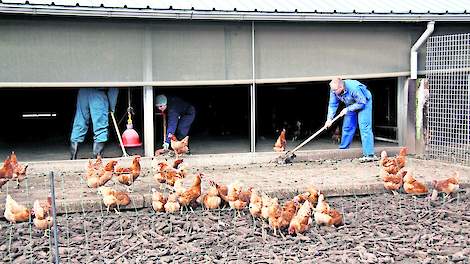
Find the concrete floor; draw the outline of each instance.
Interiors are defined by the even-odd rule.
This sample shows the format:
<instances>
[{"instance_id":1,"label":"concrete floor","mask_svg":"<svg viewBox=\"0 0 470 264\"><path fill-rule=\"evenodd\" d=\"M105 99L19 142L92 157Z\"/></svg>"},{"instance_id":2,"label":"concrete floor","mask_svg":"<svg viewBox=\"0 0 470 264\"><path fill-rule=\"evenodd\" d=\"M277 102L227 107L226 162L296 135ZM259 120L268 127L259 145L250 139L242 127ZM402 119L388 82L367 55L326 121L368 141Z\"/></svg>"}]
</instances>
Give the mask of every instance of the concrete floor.
<instances>
[{"instance_id":1,"label":"concrete floor","mask_svg":"<svg viewBox=\"0 0 470 264\"><path fill-rule=\"evenodd\" d=\"M11 151L15 151L20 161L42 161L65 160L69 160L69 151L67 142L49 140L38 143L26 142L4 143L0 143L0 157L5 157L11 153ZM191 150L191 154L212 154L235 153L249 153L249 140L239 137L224 137L216 138L212 137L205 139L198 138L190 142ZM302 148L302 150L314 150L337 149L337 145L327 138L314 139L314 140ZM273 145L276 139L267 139L263 138L258 140L256 148L256 152L272 152ZM122 157L122 151L117 142L106 145L104 157ZM87 159L92 157L92 143L81 144L78 156L81 159ZM138 148L127 148L126 150L130 155L135 154L143 155L143 147ZM377 141L375 147L390 147L397 146L397 144ZM292 149L302 142L300 141L288 141L287 148ZM361 141L358 139L353 142L351 148L361 148Z\"/></svg>"}]
</instances>

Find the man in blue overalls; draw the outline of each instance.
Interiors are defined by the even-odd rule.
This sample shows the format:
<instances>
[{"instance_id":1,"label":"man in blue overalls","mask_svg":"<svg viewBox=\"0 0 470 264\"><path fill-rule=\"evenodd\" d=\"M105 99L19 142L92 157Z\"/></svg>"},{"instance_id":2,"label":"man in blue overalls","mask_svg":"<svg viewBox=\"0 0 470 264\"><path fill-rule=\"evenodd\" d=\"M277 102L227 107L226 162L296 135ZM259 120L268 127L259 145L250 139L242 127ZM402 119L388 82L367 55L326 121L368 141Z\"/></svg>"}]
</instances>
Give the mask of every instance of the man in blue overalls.
<instances>
[{"instance_id":1,"label":"man in blue overalls","mask_svg":"<svg viewBox=\"0 0 470 264\"><path fill-rule=\"evenodd\" d=\"M70 149L71 155L71 159L77 159L78 145L84 141L91 119L94 137L93 152L93 157L102 156L105 142L108 140L108 114L110 110L114 112L117 101L118 89L114 88L82 88L78 91L76 111L71 136L71 145Z\"/></svg>"},{"instance_id":2,"label":"man in blue overalls","mask_svg":"<svg viewBox=\"0 0 470 264\"><path fill-rule=\"evenodd\" d=\"M167 111L167 132L166 139L162 146L164 150L168 150L170 145L170 139L171 135L175 135L179 141L180 140L187 136L193 122L195 118L196 112L194 106L193 106L182 99L178 97L174 96L166 96L162 94L157 96L155 100L155 104L159 111L163 112Z\"/></svg>"},{"instance_id":3,"label":"man in blue overalls","mask_svg":"<svg viewBox=\"0 0 470 264\"><path fill-rule=\"evenodd\" d=\"M340 101L344 102L347 106L340 112L340 116L344 116L341 142L339 146L340 149L347 149L352 142L358 122L362 144L363 154L364 156L359 161L365 162L372 161L376 158L374 155L374 138L372 130L372 95L365 85L356 80L343 80L340 78L335 78L330 83L330 94L327 118L325 124L325 128L330 127L337 110Z\"/></svg>"}]
</instances>

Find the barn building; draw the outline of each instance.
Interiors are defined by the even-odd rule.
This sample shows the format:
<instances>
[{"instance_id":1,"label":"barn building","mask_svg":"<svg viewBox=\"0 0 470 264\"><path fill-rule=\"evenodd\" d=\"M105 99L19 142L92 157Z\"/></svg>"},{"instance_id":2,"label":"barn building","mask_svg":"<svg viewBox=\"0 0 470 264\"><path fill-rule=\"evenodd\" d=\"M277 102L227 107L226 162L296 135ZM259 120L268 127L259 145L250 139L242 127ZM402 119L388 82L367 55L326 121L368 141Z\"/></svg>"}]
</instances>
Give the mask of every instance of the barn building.
<instances>
[{"instance_id":1,"label":"barn building","mask_svg":"<svg viewBox=\"0 0 470 264\"><path fill-rule=\"evenodd\" d=\"M455 40L452 36L465 36L455 43L463 48L447 58L462 58L457 70L464 81L469 72L469 45L470 17L468 0L428 1L385 0L379 1L274 0L202 1L94 0L72 1L31 0L27 1L1 0L0 6L0 97L2 101L3 119L0 134L0 154L5 155L12 150L21 150L30 160L67 159L70 134L75 109L77 89L93 87L120 87L116 116L121 132L125 129L128 105L134 108L133 123L143 142L143 147L132 150L151 157L162 141L162 121L154 106L154 96L161 93L177 95L195 105L198 114L191 130L192 153L270 152L280 129L287 128L289 147L293 147L321 127L325 121L329 94L328 81L335 76L360 80L370 88L374 99L373 121L377 147L389 145L407 145L412 152L419 152L416 131L415 101L418 88L417 79L428 76L432 62L427 61L427 39L434 36L450 36L447 42ZM331 138L334 128L306 148L338 148ZM121 155L114 129L110 126L111 141L105 151L106 156ZM91 155L91 144L87 144L79 156L85 158ZM466 136L470 136L467 117L467 127L462 129ZM360 147L358 137L353 146ZM464 91L468 84L462 83Z\"/></svg>"}]
</instances>

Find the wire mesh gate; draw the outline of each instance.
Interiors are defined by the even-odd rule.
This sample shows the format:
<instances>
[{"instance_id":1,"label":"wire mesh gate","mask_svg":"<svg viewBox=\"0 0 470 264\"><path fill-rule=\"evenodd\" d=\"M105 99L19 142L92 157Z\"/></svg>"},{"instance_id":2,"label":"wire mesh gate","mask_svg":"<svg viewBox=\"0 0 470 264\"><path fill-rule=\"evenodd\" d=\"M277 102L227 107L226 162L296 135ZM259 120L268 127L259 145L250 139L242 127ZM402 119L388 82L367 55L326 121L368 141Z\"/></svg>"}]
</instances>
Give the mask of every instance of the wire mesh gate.
<instances>
[{"instance_id":1,"label":"wire mesh gate","mask_svg":"<svg viewBox=\"0 0 470 264\"><path fill-rule=\"evenodd\" d=\"M454 35L435 36L428 39L427 46L427 54L426 65L427 77L429 81L429 99L427 129L425 137L427 146L425 151L430 158L446 161L466 164L470 164L470 34L456 34Z\"/></svg>"}]
</instances>

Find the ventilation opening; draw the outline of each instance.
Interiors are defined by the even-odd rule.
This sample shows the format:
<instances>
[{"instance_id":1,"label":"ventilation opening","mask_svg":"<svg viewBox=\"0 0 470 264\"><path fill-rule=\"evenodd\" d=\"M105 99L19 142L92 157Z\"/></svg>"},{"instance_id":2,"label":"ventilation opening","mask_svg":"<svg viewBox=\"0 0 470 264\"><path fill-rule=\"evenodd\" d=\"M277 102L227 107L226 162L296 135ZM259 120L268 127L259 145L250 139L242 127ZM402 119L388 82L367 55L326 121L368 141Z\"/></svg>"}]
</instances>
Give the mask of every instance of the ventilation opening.
<instances>
[{"instance_id":1,"label":"ventilation opening","mask_svg":"<svg viewBox=\"0 0 470 264\"><path fill-rule=\"evenodd\" d=\"M4 126L0 133L0 155L5 157L12 151L16 151L20 160L56 160L69 158L68 145L76 107L77 93L78 89L55 89L22 89L0 90L5 112L3 119ZM180 97L195 106L197 113L190 131L190 141L191 151L195 154L228 153L241 153L250 151L250 89L248 85L227 86L154 88L154 94L163 93ZM287 128L288 150L293 148L323 126L326 117L329 92L327 81L313 83L257 85L256 135L256 151L271 151L280 129ZM363 80L373 94L373 113L374 135L379 139L395 142L397 135L396 79ZM132 107L136 110L133 118L134 128L143 140L143 92L141 88L132 88ZM120 129L119 133L123 133L127 119L127 89L121 88L115 114ZM304 149L334 149L339 146L332 138L334 127L308 144ZM122 155L112 121L109 118L109 141L106 145L105 157L118 157ZM92 154L93 133L90 125L84 144L80 145L79 158L90 158ZM162 120L155 110L154 129L155 149L160 148L163 137ZM143 148L128 148L128 154L143 154ZM352 147L361 147L358 130ZM376 139L376 146L395 144ZM340 121L336 126L342 126Z\"/></svg>"},{"instance_id":2,"label":"ventilation opening","mask_svg":"<svg viewBox=\"0 0 470 264\"><path fill-rule=\"evenodd\" d=\"M326 119L329 97L329 89L328 82L316 82L312 83L259 85L257 96L258 109L257 113L258 121L257 133L258 137L257 151L272 151L272 147L281 130L285 128L288 142L288 149L292 149L313 134L323 126ZM397 79L381 79L379 80L361 80L371 92L373 97L373 130L375 138L376 146L392 144L397 144ZM326 149L338 147L337 136L342 127L342 120L340 119L327 131L321 134L302 149ZM352 147L361 147L359 128L357 128ZM340 103L338 113L345 105Z\"/></svg>"},{"instance_id":3,"label":"ventilation opening","mask_svg":"<svg viewBox=\"0 0 470 264\"><path fill-rule=\"evenodd\" d=\"M232 153L249 152L250 148L249 136L250 130L250 110L249 87L245 86L212 86L208 87L182 87L162 88L154 89L154 95L163 94L170 96L177 96L196 107L196 117L192 125L189 133L190 137L190 146L192 153L198 154L219 153ZM157 147L161 147L161 143L163 138L163 130L161 117L157 113L155 121L155 140Z\"/></svg>"}]
</instances>

